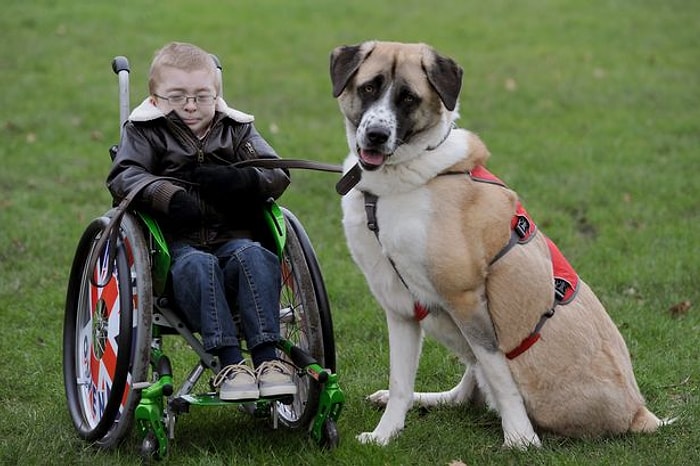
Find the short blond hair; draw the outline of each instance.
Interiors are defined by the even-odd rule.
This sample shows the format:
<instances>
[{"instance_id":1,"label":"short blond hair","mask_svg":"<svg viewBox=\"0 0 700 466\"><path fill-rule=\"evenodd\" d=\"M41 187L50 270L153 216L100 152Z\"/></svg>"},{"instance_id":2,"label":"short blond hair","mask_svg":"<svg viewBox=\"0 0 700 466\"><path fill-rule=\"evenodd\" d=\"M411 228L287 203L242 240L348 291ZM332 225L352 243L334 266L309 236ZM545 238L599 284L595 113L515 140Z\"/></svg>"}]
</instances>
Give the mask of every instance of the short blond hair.
<instances>
[{"instance_id":1,"label":"short blond hair","mask_svg":"<svg viewBox=\"0 0 700 466\"><path fill-rule=\"evenodd\" d=\"M162 73L167 67L175 68L186 71L203 70L210 70L214 80L216 89L220 89L220 79L214 59L209 53L199 47L192 44L179 42L171 42L160 49L156 51L150 68L148 81L149 93L153 94L161 80Z\"/></svg>"}]
</instances>

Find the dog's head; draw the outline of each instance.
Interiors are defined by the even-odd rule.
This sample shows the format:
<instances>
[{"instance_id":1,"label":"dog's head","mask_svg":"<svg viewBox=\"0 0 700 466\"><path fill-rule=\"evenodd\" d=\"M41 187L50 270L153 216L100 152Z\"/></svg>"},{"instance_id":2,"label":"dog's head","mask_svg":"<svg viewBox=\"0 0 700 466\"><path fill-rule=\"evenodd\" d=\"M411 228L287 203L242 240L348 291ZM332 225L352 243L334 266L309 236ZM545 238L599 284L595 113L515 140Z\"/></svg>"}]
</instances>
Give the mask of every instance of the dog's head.
<instances>
[{"instance_id":1,"label":"dog's head","mask_svg":"<svg viewBox=\"0 0 700 466\"><path fill-rule=\"evenodd\" d=\"M416 156L426 150L439 144L445 138L454 118L462 80L462 69L452 60L442 56L426 44L409 44L370 41L358 45L337 47L331 54L330 69L334 97L338 98L339 105L345 117L348 141L365 170L374 170L385 164L397 163Z\"/></svg>"}]
</instances>

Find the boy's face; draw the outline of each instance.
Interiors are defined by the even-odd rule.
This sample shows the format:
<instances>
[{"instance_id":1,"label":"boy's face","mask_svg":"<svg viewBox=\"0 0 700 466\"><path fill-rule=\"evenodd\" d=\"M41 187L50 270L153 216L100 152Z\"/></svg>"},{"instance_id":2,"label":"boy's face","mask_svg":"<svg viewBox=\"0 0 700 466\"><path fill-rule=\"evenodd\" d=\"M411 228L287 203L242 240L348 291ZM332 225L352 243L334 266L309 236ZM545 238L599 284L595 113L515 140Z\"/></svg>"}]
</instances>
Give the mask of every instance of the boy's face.
<instances>
[{"instance_id":1,"label":"boy's face","mask_svg":"<svg viewBox=\"0 0 700 466\"><path fill-rule=\"evenodd\" d=\"M160 83L155 93L151 97L151 102L166 114L174 111L193 132L197 137L204 137L215 114L215 104L196 102L191 98L187 98L185 103L175 105L162 97L170 98L184 95L188 97L209 95L207 96L217 96L215 77L211 70L201 70L187 71L175 68L168 68L161 73Z\"/></svg>"}]
</instances>

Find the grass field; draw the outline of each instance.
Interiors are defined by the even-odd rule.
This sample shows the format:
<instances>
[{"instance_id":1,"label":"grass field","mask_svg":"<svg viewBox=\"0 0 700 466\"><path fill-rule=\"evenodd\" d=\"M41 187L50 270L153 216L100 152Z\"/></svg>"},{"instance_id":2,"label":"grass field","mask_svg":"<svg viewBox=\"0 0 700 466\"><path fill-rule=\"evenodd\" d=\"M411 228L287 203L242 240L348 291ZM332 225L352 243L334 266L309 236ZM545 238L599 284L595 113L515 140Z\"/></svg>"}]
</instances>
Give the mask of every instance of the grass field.
<instances>
[{"instance_id":1,"label":"grass field","mask_svg":"<svg viewBox=\"0 0 700 466\"><path fill-rule=\"evenodd\" d=\"M538 224L552 237L603 301L628 343L639 384L652 410L660 416L679 416L679 421L651 436L632 435L600 440L567 440L544 434L542 449L524 452L503 451L500 423L495 414L474 408L410 412L404 434L386 448L357 444L355 434L373 428L380 416L363 398L388 384L388 351L384 318L348 254L342 235L335 175L295 171L293 185L280 201L303 221L319 256L333 309L340 381L348 400L339 422L341 445L324 454L302 432L272 431L267 425L231 410L196 410L180 419L168 464L242 464L443 465L459 460L470 465L535 464L570 465L593 464L630 465L699 464L700 312L700 185L699 181L700 106L700 2L647 0L405 1L237 0L92 2L41 0L4 0L0 17L0 400L0 464L132 464L138 461L135 435L117 449L103 452L77 439L66 410L61 363L63 311L68 274L75 247L86 224L111 204L103 182L109 166L107 148L118 140L117 84L109 63L115 55L128 55L132 66L132 104L145 97L147 68L154 50L170 40L191 41L217 54L224 65L224 90L231 105L256 114L258 128L283 157L339 163L347 151L341 118L331 94L327 59L333 47L374 38L429 43L465 67L460 125L478 132L493 152L490 168L519 193ZM462 368L433 342L427 340L416 386L423 390L445 389L458 382ZM675 316L669 309L687 300L691 307Z\"/></svg>"}]
</instances>

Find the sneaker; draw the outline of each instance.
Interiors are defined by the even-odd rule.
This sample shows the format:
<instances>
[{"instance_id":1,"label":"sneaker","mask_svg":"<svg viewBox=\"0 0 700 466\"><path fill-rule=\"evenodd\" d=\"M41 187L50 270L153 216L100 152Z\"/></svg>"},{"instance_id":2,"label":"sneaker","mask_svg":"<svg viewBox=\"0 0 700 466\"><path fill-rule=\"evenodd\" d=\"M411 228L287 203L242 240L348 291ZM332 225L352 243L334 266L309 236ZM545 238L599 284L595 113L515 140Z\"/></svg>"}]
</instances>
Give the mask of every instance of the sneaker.
<instances>
[{"instance_id":1,"label":"sneaker","mask_svg":"<svg viewBox=\"0 0 700 466\"><path fill-rule=\"evenodd\" d=\"M278 360L264 361L256 370L259 391L261 397L273 397L293 395L297 394L297 387L294 381L290 368L285 364Z\"/></svg>"},{"instance_id":2,"label":"sneaker","mask_svg":"<svg viewBox=\"0 0 700 466\"><path fill-rule=\"evenodd\" d=\"M256 377L250 367L244 363L232 365L224 367L216 376L213 383L214 387L219 387L219 397L221 400L228 401L253 400L259 398L259 392Z\"/></svg>"}]
</instances>

